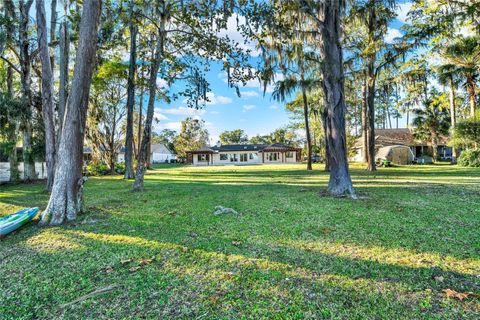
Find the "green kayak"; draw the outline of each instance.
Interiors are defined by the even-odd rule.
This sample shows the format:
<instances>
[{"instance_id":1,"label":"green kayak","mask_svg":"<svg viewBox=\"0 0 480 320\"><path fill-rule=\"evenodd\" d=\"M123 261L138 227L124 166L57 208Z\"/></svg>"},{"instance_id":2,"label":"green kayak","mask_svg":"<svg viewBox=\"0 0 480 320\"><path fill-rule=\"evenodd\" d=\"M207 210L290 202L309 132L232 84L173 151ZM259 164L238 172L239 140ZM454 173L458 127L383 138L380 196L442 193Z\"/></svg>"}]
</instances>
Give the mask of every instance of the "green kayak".
<instances>
[{"instance_id":1,"label":"green kayak","mask_svg":"<svg viewBox=\"0 0 480 320\"><path fill-rule=\"evenodd\" d=\"M33 219L37 214L39 209L36 207L32 208L29 208L21 210L17 212L4 217L0 218L0 237L3 237L8 234L16 230Z\"/></svg>"}]
</instances>

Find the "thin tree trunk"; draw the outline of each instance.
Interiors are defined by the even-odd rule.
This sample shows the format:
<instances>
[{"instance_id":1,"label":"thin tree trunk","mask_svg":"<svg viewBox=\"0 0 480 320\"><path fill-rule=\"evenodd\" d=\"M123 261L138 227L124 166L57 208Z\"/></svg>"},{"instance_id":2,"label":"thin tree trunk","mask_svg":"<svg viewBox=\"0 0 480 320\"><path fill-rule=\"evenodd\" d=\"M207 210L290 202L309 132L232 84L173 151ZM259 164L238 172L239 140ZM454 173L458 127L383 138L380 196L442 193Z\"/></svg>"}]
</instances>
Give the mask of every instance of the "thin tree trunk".
<instances>
[{"instance_id":1,"label":"thin tree trunk","mask_svg":"<svg viewBox=\"0 0 480 320\"><path fill-rule=\"evenodd\" d=\"M324 98L326 110L326 117L327 139L330 174L328 189L329 193L335 196L348 195L356 199L355 191L352 184L348 167L346 144L345 115L344 78L342 48L340 43L341 35L341 3L336 0L325 0L323 5L319 8L319 21L323 22L319 28L321 37L320 40L320 52L323 59L323 63L321 69L323 77L322 85L324 92Z\"/></svg>"},{"instance_id":2,"label":"thin tree trunk","mask_svg":"<svg viewBox=\"0 0 480 320\"><path fill-rule=\"evenodd\" d=\"M308 102L306 93L305 88L302 87L302 93L304 109L305 127L306 132L307 152L308 157L307 164L307 170L312 170L312 148L310 130L309 126L308 109Z\"/></svg>"},{"instance_id":3,"label":"thin tree trunk","mask_svg":"<svg viewBox=\"0 0 480 320\"><path fill-rule=\"evenodd\" d=\"M61 24L60 31L60 79L59 92L58 115L58 129L57 142L59 142L63 126L64 119L68 93L68 85L69 57L69 47L70 45L69 40L68 29L68 25L66 21Z\"/></svg>"},{"instance_id":4,"label":"thin tree trunk","mask_svg":"<svg viewBox=\"0 0 480 320\"><path fill-rule=\"evenodd\" d=\"M24 102L28 107L29 111L33 112L32 104L31 81L31 66L30 45L28 31L29 17L29 13L33 0L29 0L26 2L21 0L19 5L20 11L19 34L19 39L21 79L22 93ZM35 165L32 153L32 129L30 117L23 120L22 131L23 160L24 168L24 179L26 182L31 181L36 179Z\"/></svg>"},{"instance_id":5,"label":"thin tree trunk","mask_svg":"<svg viewBox=\"0 0 480 320\"><path fill-rule=\"evenodd\" d=\"M50 192L53 185L55 169L56 152L55 131L55 126L53 118L54 107L53 106L53 75L52 68L50 64L49 47L48 49L46 22L45 13L44 0L36 0L36 10L38 42L40 56L42 68L42 79L41 83L42 91L42 106L45 135L45 156L47 171L47 183L45 189Z\"/></svg>"},{"instance_id":6,"label":"thin tree trunk","mask_svg":"<svg viewBox=\"0 0 480 320\"><path fill-rule=\"evenodd\" d=\"M117 123L117 109L115 106L113 117L113 121L111 134L109 144L109 160L110 174L113 175L115 174L116 151L115 148L115 135Z\"/></svg>"},{"instance_id":7,"label":"thin tree trunk","mask_svg":"<svg viewBox=\"0 0 480 320\"><path fill-rule=\"evenodd\" d=\"M475 92L476 90L475 81L473 77L472 76L468 76L467 79L467 89L469 97L470 112L470 116L473 117L475 116L476 104L476 96Z\"/></svg>"},{"instance_id":8,"label":"thin tree trunk","mask_svg":"<svg viewBox=\"0 0 480 320\"><path fill-rule=\"evenodd\" d=\"M432 144L433 162L437 162L438 158L438 145L437 138L436 134L432 134Z\"/></svg>"},{"instance_id":9,"label":"thin tree trunk","mask_svg":"<svg viewBox=\"0 0 480 320\"><path fill-rule=\"evenodd\" d=\"M17 183L20 179L20 175L18 165L17 148L17 144L20 124L19 123L18 118L14 119L11 119L11 124L13 128L9 128L8 139L12 144L10 149L8 151L9 166L10 176L9 181L13 183ZM8 65L7 68L6 78L7 86L7 94L10 99L14 96L13 81L13 69L11 65ZM5 14L8 16L14 17L15 13L14 5L12 1L5 1ZM13 35L15 31L13 25L7 25L6 30L6 40L8 43L13 42Z\"/></svg>"},{"instance_id":10,"label":"thin tree trunk","mask_svg":"<svg viewBox=\"0 0 480 320\"><path fill-rule=\"evenodd\" d=\"M409 111L410 111L408 106L407 105L406 116L406 127L408 128L410 127L409 122Z\"/></svg>"},{"instance_id":11,"label":"thin tree trunk","mask_svg":"<svg viewBox=\"0 0 480 320\"><path fill-rule=\"evenodd\" d=\"M139 156L141 145L142 132L141 129L142 125L143 109L143 108L144 89L142 86L139 104L139 111L138 124L137 143L137 157L136 155L137 163L138 163Z\"/></svg>"},{"instance_id":12,"label":"thin tree trunk","mask_svg":"<svg viewBox=\"0 0 480 320\"><path fill-rule=\"evenodd\" d=\"M325 162L324 171L326 172L330 172L330 167L329 163L330 159L329 152L329 147L327 133L327 125L326 127L327 119L327 111L326 109L321 112L322 121L322 125L324 133L325 153Z\"/></svg>"},{"instance_id":13,"label":"thin tree trunk","mask_svg":"<svg viewBox=\"0 0 480 320\"><path fill-rule=\"evenodd\" d=\"M151 64L149 82L148 89L149 87L149 97L147 111L147 115L145 123L141 145L139 149L138 161L137 166L134 184L133 185L133 191L144 191L144 175L147 168L150 156L149 151L149 147L151 143L151 134L155 99L157 86L156 84L157 76L161 60L163 58L164 34L165 22L162 18L161 23L161 29L159 32L156 47L153 56L154 61Z\"/></svg>"},{"instance_id":14,"label":"thin tree trunk","mask_svg":"<svg viewBox=\"0 0 480 320\"><path fill-rule=\"evenodd\" d=\"M98 28L101 11L101 0L85 0L80 24L79 39L76 58L72 89L65 112L65 122L69 125L63 126L58 155L58 164L56 168L55 179L49 202L41 218L41 225L56 225L61 224L66 220L74 220L78 213L82 212L83 180L82 175L83 145L89 93L95 61Z\"/></svg>"},{"instance_id":15,"label":"thin tree trunk","mask_svg":"<svg viewBox=\"0 0 480 320\"><path fill-rule=\"evenodd\" d=\"M130 57L127 90L127 101L126 105L127 113L127 120L125 146L125 172L124 179L134 179L133 158L133 145L134 147L133 138L133 114L135 95L135 84L136 62L136 41L138 29L134 24L131 18L129 27L130 33ZM130 2L130 13L133 14L133 1Z\"/></svg>"},{"instance_id":16,"label":"thin tree trunk","mask_svg":"<svg viewBox=\"0 0 480 320\"><path fill-rule=\"evenodd\" d=\"M365 72L364 76L364 80L362 84L362 108L361 112L362 130L362 152L363 161L364 163L368 163L368 129L367 118L368 120L367 113L367 87L366 80L367 82L366 74Z\"/></svg>"},{"instance_id":17,"label":"thin tree trunk","mask_svg":"<svg viewBox=\"0 0 480 320\"><path fill-rule=\"evenodd\" d=\"M56 37L55 33L56 29L57 17L57 10L56 12L57 4L57 0L51 0L51 9L50 30L50 42L53 44L55 41ZM54 47L52 47L50 55L50 62L52 73L54 73L55 63L55 52Z\"/></svg>"},{"instance_id":18,"label":"thin tree trunk","mask_svg":"<svg viewBox=\"0 0 480 320\"><path fill-rule=\"evenodd\" d=\"M17 148L17 144L19 129L19 122L15 122L13 130L11 128L8 139L12 142L11 150L10 148L8 156L9 160L9 164L10 176L9 181L13 183L16 183L20 181L20 174L18 166Z\"/></svg>"},{"instance_id":19,"label":"thin tree trunk","mask_svg":"<svg viewBox=\"0 0 480 320\"><path fill-rule=\"evenodd\" d=\"M453 133L456 126L456 114L455 89L455 85L452 76L450 76L449 83L449 95L450 109L451 123L450 134L452 138L453 134ZM451 161L454 165L457 161L458 154L457 149L454 145L452 148L452 157Z\"/></svg>"},{"instance_id":20,"label":"thin tree trunk","mask_svg":"<svg viewBox=\"0 0 480 320\"><path fill-rule=\"evenodd\" d=\"M376 171L375 156L375 85L376 79L375 74L374 61L372 57L368 63L367 70L368 79L367 84L367 117L368 129L367 127L368 135L368 141L367 145L368 155L368 159L367 170L372 171Z\"/></svg>"}]
</instances>

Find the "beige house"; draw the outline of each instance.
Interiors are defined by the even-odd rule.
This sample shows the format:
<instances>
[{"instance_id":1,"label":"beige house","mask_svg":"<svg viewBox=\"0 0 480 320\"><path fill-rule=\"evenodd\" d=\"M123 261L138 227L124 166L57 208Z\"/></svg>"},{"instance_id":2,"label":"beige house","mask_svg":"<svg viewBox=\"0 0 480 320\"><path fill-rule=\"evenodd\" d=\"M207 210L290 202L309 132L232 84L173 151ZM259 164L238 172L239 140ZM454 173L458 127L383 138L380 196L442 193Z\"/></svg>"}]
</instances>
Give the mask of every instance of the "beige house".
<instances>
[{"instance_id":1,"label":"beige house","mask_svg":"<svg viewBox=\"0 0 480 320\"><path fill-rule=\"evenodd\" d=\"M301 155L301 149L281 144L272 144L268 145L260 144L246 144L224 145L218 144L212 147L205 147L200 149L187 152L187 162L196 166L207 165L247 164L257 164L292 163L299 162Z\"/></svg>"},{"instance_id":2,"label":"beige house","mask_svg":"<svg viewBox=\"0 0 480 320\"><path fill-rule=\"evenodd\" d=\"M406 146L410 148L413 154L416 159L423 158L431 158L433 153L432 144L428 141L422 141L414 138L412 129L406 128L401 128L397 129L375 129L375 145L377 154L381 148L391 146ZM451 160L452 154L452 148L447 145L448 141L448 137L440 137L438 144L438 154L442 160ZM364 154L362 136L356 140L354 147L355 155L350 159L354 161L363 161Z\"/></svg>"}]
</instances>

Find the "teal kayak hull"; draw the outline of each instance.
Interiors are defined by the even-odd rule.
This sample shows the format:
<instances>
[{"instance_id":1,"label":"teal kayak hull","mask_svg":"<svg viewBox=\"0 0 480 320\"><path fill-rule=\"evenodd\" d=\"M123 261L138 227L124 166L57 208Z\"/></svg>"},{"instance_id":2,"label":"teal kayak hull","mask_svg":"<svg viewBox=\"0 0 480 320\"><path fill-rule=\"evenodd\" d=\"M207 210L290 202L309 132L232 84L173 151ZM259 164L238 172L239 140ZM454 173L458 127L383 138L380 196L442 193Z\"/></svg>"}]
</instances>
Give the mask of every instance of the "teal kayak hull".
<instances>
[{"instance_id":1,"label":"teal kayak hull","mask_svg":"<svg viewBox=\"0 0 480 320\"><path fill-rule=\"evenodd\" d=\"M0 237L6 236L8 234L18 229L30 221L35 218L38 213L39 209L36 207L32 208L29 208L21 210L17 212L4 217L0 218Z\"/></svg>"}]
</instances>

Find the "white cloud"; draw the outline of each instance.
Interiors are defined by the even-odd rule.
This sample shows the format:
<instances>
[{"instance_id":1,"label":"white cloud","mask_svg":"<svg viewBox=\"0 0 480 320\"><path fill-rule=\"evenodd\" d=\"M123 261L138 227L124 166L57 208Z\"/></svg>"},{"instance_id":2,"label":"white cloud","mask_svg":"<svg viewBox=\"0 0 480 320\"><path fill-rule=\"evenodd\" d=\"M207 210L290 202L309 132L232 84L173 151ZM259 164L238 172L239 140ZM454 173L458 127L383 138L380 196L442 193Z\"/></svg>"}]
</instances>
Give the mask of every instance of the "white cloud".
<instances>
[{"instance_id":1,"label":"white cloud","mask_svg":"<svg viewBox=\"0 0 480 320\"><path fill-rule=\"evenodd\" d=\"M169 120L168 117L166 117L163 113L162 115L162 110L157 108L154 111L154 119L157 121L165 120Z\"/></svg>"},{"instance_id":2,"label":"white cloud","mask_svg":"<svg viewBox=\"0 0 480 320\"><path fill-rule=\"evenodd\" d=\"M244 16L238 15L236 14L228 18L227 23L227 27L219 32L219 36L223 37L227 37L233 42L238 44L239 48L246 50L250 50L250 54L253 56L258 56L262 52L256 48L256 42L250 40L244 37L240 31L238 30L241 26L246 24L246 20Z\"/></svg>"},{"instance_id":3,"label":"white cloud","mask_svg":"<svg viewBox=\"0 0 480 320\"><path fill-rule=\"evenodd\" d=\"M206 111L202 109L197 109L181 106L177 108L161 109L158 111L164 114L180 115L187 116L199 116L205 113Z\"/></svg>"},{"instance_id":4,"label":"white cloud","mask_svg":"<svg viewBox=\"0 0 480 320\"><path fill-rule=\"evenodd\" d=\"M259 93L255 91L251 90L247 91L241 91L241 96L244 97L258 97L259 95Z\"/></svg>"},{"instance_id":5,"label":"white cloud","mask_svg":"<svg viewBox=\"0 0 480 320\"><path fill-rule=\"evenodd\" d=\"M255 105L243 105L244 112L251 110L255 108Z\"/></svg>"},{"instance_id":6,"label":"white cloud","mask_svg":"<svg viewBox=\"0 0 480 320\"><path fill-rule=\"evenodd\" d=\"M167 88L169 87L167 81L162 78L157 78L156 81L157 87L162 88Z\"/></svg>"},{"instance_id":7,"label":"white cloud","mask_svg":"<svg viewBox=\"0 0 480 320\"><path fill-rule=\"evenodd\" d=\"M387 43L391 43L397 38L399 38L403 36L403 35L398 29L392 28L388 28L387 33L385 36L385 40Z\"/></svg>"},{"instance_id":8,"label":"white cloud","mask_svg":"<svg viewBox=\"0 0 480 320\"><path fill-rule=\"evenodd\" d=\"M278 106L276 105L272 105L268 107L271 109L278 109Z\"/></svg>"},{"instance_id":9,"label":"white cloud","mask_svg":"<svg viewBox=\"0 0 480 320\"><path fill-rule=\"evenodd\" d=\"M153 124L154 128L154 131L158 132L164 129L176 130L180 130L181 128L181 122L158 122L160 123L155 123Z\"/></svg>"},{"instance_id":10,"label":"white cloud","mask_svg":"<svg viewBox=\"0 0 480 320\"><path fill-rule=\"evenodd\" d=\"M397 20L402 21L400 22L407 23L409 19L409 18L407 15L410 10L412 6L412 2L405 2L407 3L399 4L396 10L397 18Z\"/></svg>"},{"instance_id":11,"label":"white cloud","mask_svg":"<svg viewBox=\"0 0 480 320\"><path fill-rule=\"evenodd\" d=\"M206 102L207 105L229 104L233 102L233 99L229 97L223 96L217 96L212 92L207 92L207 94L206 94L209 101Z\"/></svg>"}]
</instances>

